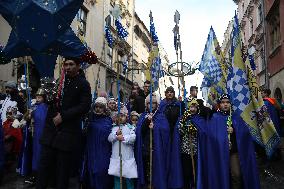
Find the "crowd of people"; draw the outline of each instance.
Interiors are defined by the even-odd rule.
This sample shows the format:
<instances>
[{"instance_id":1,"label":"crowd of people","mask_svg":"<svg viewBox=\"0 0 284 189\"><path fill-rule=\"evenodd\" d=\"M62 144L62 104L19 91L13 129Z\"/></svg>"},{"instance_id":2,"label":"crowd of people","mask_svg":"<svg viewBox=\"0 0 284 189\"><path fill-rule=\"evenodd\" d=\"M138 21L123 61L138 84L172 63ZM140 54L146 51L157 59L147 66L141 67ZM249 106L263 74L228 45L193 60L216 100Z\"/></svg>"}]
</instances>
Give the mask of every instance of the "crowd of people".
<instances>
[{"instance_id":1,"label":"crowd of people","mask_svg":"<svg viewBox=\"0 0 284 189\"><path fill-rule=\"evenodd\" d=\"M16 83L8 81L5 85L6 93L1 95L0 146L0 185L8 170L16 164L19 172L23 171L23 158L27 150L26 137L31 136L30 164L26 164L30 170L25 172L27 184L34 185L38 189L44 189L50 186L60 189L68 189L70 177L77 176L82 188L93 189L118 189L122 186L127 189L140 188L169 189L259 189L260 185L256 155L264 160L263 162L269 163L262 148L255 144L246 125L242 119L232 111L231 97L227 94L221 94L217 104L212 108L205 106L203 100L197 98L198 89L195 85L190 87L190 96L185 100L177 98L173 87L168 87L165 92L165 98L161 99L156 92L150 94L151 81L145 81L142 90L137 83L134 83L127 103L121 104L115 99L107 96L106 92L99 92L96 99L92 102L91 88L80 68L79 59L68 57L64 60L65 79L59 81L57 95L54 101L48 102L46 90L39 88L35 95L36 101L32 108L28 108L24 93L19 93ZM283 123L280 117L283 112L283 105L275 99L270 97L271 91L267 88L261 93L278 134L283 137ZM281 159L281 154L278 149L273 157Z\"/></svg>"}]
</instances>

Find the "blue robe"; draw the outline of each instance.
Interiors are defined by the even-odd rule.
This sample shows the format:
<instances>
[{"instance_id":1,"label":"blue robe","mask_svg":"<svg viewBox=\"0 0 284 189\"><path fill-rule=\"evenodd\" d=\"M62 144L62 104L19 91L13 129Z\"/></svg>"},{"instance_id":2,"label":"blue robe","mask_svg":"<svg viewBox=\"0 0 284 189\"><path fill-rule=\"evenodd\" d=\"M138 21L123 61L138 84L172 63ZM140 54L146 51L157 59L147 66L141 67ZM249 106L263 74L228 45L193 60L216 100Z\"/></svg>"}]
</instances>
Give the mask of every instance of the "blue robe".
<instances>
[{"instance_id":1,"label":"blue robe","mask_svg":"<svg viewBox=\"0 0 284 189\"><path fill-rule=\"evenodd\" d=\"M153 120L154 125L153 132L153 155L152 178L152 184L155 189L168 189L168 173L169 167L168 163L170 154L170 131L168 123L166 117L162 113L158 112L154 115ZM136 160L138 169L138 173L137 188L142 188L146 186L146 173L144 173L143 156L143 149L142 126L145 119L146 113L143 113L140 118L137 125L136 134Z\"/></svg>"},{"instance_id":2,"label":"blue robe","mask_svg":"<svg viewBox=\"0 0 284 189\"><path fill-rule=\"evenodd\" d=\"M110 160L112 147L110 142L108 141L108 137L111 132L112 126L112 121L110 117L94 115L94 118L90 122L88 127L87 140L87 169L88 173L89 181L91 188L100 189L111 189L113 186L113 177L108 175L108 171Z\"/></svg>"},{"instance_id":3,"label":"blue robe","mask_svg":"<svg viewBox=\"0 0 284 189\"><path fill-rule=\"evenodd\" d=\"M177 106L181 108L182 109L184 108L182 104L177 100L168 101L165 99L164 99L160 102L159 106L159 110L160 112L164 112L167 106L171 105L173 106Z\"/></svg>"},{"instance_id":4,"label":"blue robe","mask_svg":"<svg viewBox=\"0 0 284 189\"><path fill-rule=\"evenodd\" d=\"M213 189L230 189L230 159L229 144L227 130L227 119L228 115L224 115L219 112L214 114L207 127L207 132L208 136L207 140L207 153L205 158L207 159L207 180L208 186ZM255 152L252 138L248 129L241 117L237 115L232 115L233 128L236 135L236 142L240 161L240 165L243 182L243 189L258 189L260 188L258 172L256 163ZM209 187L203 187L204 189Z\"/></svg>"},{"instance_id":5,"label":"blue robe","mask_svg":"<svg viewBox=\"0 0 284 189\"><path fill-rule=\"evenodd\" d=\"M34 122L34 130L33 143L33 147L32 166L32 170L37 172L39 163L41 147L39 140L42 134L43 129L45 125L46 117L48 108L47 104L43 103L42 103L38 105L33 113L32 118L33 116Z\"/></svg>"},{"instance_id":6,"label":"blue robe","mask_svg":"<svg viewBox=\"0 0 284 189\"><path fill-rule=\"evenodd\" d=\"M204 160L204 157L206 157L206 122L204 118L198 115L194 115L191 119L195 126L198 131L197 134L197 170L196 174L197 184L197 189L202 188L208 188L206 184L206 160ZM181 161L181 138L179 132L179 120L176 125L173 138L170 162L169 179L168 184L169 182L169 188L182 188L183 186L183 168L184 168Z\"/></svg>"},{"instance_id":7,"label":"blue robe","mask_svg":"<svg viewBox=\"0 0 284 189\"><path fill-rule=\"evenodd\" d=\"M18 165L19 174L22 176L26 176L32 173L32 152L33 148L32 143L32 134L29 129L30 125L31 124L27 122L27 123L23 128L23 141L20 154L19 156Z\"/></svg>"},{"instance_id":8,"label":"blue robe","mask_svg":"<svg viewBox=\"0 0 284 189\"><path fill-rule=\"evenodd\" d=\"M4 153L4 134L3 132L2 121L0 117L0 175L2 171L3 171L5 162L4 155L5 151Z\"/></svg>"},{"instance_id":9,"label":"blue robe","mask_svg":"<svg viewBox=\"0 0 284 189\"><path fill-rule=\"evenodd\" d=\"M281 134L280 118L278 112L275 106L271 104L268 100L264 100L264 102L266 106L269 113L271 119L278 134L278 135L282 135Z\"/></svg>"}]
</instances>

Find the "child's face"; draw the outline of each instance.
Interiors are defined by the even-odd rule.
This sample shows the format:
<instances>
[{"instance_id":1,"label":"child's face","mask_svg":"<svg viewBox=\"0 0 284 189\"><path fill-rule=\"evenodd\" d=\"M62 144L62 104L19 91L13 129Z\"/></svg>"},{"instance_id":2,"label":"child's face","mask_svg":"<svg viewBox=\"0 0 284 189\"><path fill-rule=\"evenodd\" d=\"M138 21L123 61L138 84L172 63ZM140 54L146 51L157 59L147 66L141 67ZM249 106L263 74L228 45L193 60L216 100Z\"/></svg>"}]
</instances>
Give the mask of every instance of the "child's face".
<instances>
[{"instance_id":1,"label":"child's face","mask_svg":"<svg viewBox=\"0 0 284 189\"><path fill-rule=\"evenodd\" d=\"M152 101L152 110L156 110L158 105L156 100L154 98ZM150 103L147 103L147 109L150 110Z\"/></svg>"},{"instance_id":2,"label":"child's face","mask_svg":"<svg viewBox=\"0 0 284 189\"><path fill-rule=\"evenodd\" d=\"M6 118L9 120L13 121L14 119L14 117L13 112L7 112L6 114Z\"/></svg>"},{"instance_id":3,"label":"child's face","mask_svg":"<svg viewBox=\"0 0 284 189\"><path fill-rule=\"evenodd\" d=\"M192 114L196 114L197 112L198 111L196 106L195 105L191 105L189 108L189 109L191 113Z\"/></svg>"},{"instance_id":4,"label":"child's face","mask_svg":"<svg viewBox=\"0 0 284 189\"><path fill-rule=\"evenodd\" d=\"M112 101L108 103L108 106L111 111L116 111L116 106L117 108L116 103L115 101Z\"/></svg>"},{"instance_id":5,"label":"child's face","mask_svg":"<svg viewBox=\"0 0 284 189\"><path fill-rule=\"evenodd\" d=\"M102 115L104 113L105 107L103 104L96 104L95 107L94 112L95 110L95 114L100 115Z\"/></svg>"},{"instance_id":6,"label":"child's face","mask_svg":"<svg viewBox=\"0 0 284 189\"><path fill-rule=\"evenodd\" d=\"M138 121L138 117L136 116L131 116L131 124L133 125L137 125Z\"/></svg>"},{"instance_id":7,"label":"child's face","mask_svg":"<svg viewBox=\"0 0 284 189\"><path fill-rule=\"evenodd\" d=\"M127 121L127 115L123 114L120 114L119 117L119 123L121 124L125 124Z\"/></svg>"},{"instance_id":8,"label":"child's face","mask_svg":"<svg viewBox=\"0 0 284 189\"><path fill-rule=\"evenodd\" d=\"M37 95L36 98L36 102L39 103L39 104L44 102L44 100L43 96Z\"/></svg>"}]
</instances>

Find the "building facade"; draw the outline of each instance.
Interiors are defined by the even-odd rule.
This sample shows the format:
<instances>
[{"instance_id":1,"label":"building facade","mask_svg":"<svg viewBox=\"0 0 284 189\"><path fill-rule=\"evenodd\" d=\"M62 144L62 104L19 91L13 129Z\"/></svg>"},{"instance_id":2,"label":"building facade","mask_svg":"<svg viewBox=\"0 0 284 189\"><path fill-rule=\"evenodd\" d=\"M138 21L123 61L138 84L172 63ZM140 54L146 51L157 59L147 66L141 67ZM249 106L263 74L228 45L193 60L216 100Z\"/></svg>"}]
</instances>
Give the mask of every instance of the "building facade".
<instances>
[{"instance_id":1,"label":"building facade","mask_svg":"<svg viewBox=\"0 0 284 189\"><path fill-rule=\"evenodd\" d=\"M284 88L284 60L284 4L284 0L265 0L265 15L266 29L267 47L266 49L268 65L269 87L271 89L273 97L283 100Z\"/></svg>"},{"instance_id":2,"label":"building facade","mask_svg":"<svg viewBox=\"0 0 284 189\"><path fill-rule=\"evenodd\" d=\"M106 91L109 95L117 97L117 81L118 75L120 82L120 94L124 102L129 95L133 82L138 82L142 88L145 76L146 65L148 61L149 51L151 44L150 34L147 28L143 22L135 12L135 0L106 0L102 1L92 0L86 0L73 20L71 27L78 37L92 49L96 54L99 60L98 64L90 65L84 70L87 79L90 83L93 92L102 91ZM121 13L119 20L127 31L129 36L124 40L120 40L120 44L113 47L109 47L105 38L105 27L108 25L115 39L117 38L115 20L111 13L116 4L120 7ZM18 74L20 60L29 60L31 68L35 73L34 65L31 58L27 57L26 59L14 59L11 64L4 65L0 65L0 84L8 80L16 80L20 77L22 73ZM5 20L0 16L0 44L6 45L11 29L11 28ZM64 58L58 57L54 72L54 77L58 78ZM168 60L166 52L162 50L162 61L165 71L167 68ZM162 86L166 85L165 83L170 82L167 77L161 79ZM30 74L31 80L39 80L39 77L33 77L39 74ZM127 65L127 71L123 70L123 65ZM39 81L37 83L33 85L39 85Z\"/></svg>"},{"instance_id":3,"label":"building facade","mask_svg":"<svg viewBox=\"0 0 284 189\"><path fill-rule=\"evenodd\" d=\"M254 55L256 66L256 74L260 86L269 88L272 92L272 96L283 100L282 95L284 91L284 86L282 81L284 76L284 49L283 45L284 39L284 2L281 0L233 0L238 6L238 14L240 22L243 41L250 53Z\"/></svg>"},{"instance_id":4,"label":"building facade","mask_svg":"<svg viewBox=\"0 0 284 189\"><path fill-rule=\"evenodd\" d=\"M264 8L262 0L236 0L235 2L238 6L238 16L240 24L242 40L249 53L253 55L255 60L256 68L255 72L259 85L263 87L267 87L269 85L268 82L267 62L265 49L266 45L265 31L264 12Z\"/></svg>"}]
</instances>

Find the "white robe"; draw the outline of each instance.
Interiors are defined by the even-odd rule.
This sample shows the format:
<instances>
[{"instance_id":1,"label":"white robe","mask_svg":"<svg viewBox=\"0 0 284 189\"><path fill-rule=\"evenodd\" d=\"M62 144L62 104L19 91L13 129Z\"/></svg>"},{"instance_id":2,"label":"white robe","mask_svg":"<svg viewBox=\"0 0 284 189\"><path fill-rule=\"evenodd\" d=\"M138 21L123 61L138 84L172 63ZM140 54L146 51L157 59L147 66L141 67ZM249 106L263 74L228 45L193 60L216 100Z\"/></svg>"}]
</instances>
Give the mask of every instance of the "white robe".
<instances>
[{"instance_id":1,"label":"white robe","mask_svg":"<svg viewBox=\"0 0 284 189\"><path fill-rule=\"evenodd\" d=\"M137 178L138 175L137 170L137 166L134 155L134 143L136 139L135 128L135 127L129 124L126 124L121 126L122 133L124 137L124 141L121 142L122 164L122 177L127 178ZM119 146L119 142L117 139L116 133L119 128L116 124L112 129L112 131L108 138L108 139L112 144L112 155L110 159L110 163L108 171L108 174L120 177L120 167Z\"/></svg>"}]
</instances>

